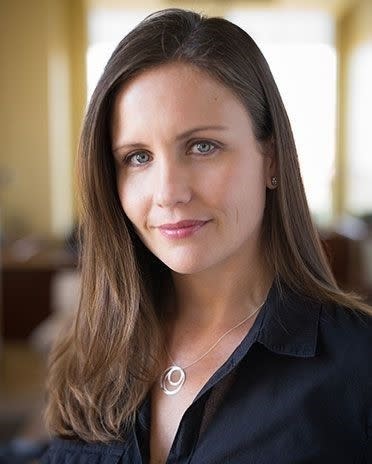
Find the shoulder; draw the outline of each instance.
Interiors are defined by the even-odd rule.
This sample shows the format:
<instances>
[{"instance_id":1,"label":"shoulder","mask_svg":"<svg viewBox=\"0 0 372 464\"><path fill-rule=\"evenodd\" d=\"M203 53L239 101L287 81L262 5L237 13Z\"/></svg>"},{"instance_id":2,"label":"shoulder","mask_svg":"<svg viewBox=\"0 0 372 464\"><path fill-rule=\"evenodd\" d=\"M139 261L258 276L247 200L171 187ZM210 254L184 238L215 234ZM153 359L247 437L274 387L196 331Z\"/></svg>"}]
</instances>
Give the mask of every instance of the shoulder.
<instances>
[{"instance_id":1,"label":"shoulder","mask_svg":"<svg viewBox=\"0 0 372 464\"><path fill-rule=\"evenodd\" d=\"M337 336L342 338L345 342L348 340L358 341L372 346L372 316L357 310L349 308L333 303L327 303L322 305L319 321L320 328L325 333L337 335Z\"/></svg>"},{"instance_id":2,"label":"shoulder","mask_svg":"<svg viewBox=\"0 0 372 464\"><path fill-rule=\"evenodd\" d=\"M71 440L59 438L54 438L51 442L47 450L40 461L41 464L80 464L84 463L88 464L113 464L118 462L118 459L123 457L128 453L130 442L116 442L107 444L101 443L89 443L78 440Z\"/></svg>"},{"instance_id":3,"label":"shoulder","mask_svg":"<svg viewBox=\"0 0 372 464\"><path fill-rule=\"evenodd\" d=\"M351 371L353 370L369 382L372 382L372 365L370 361L372 354L372 316L359 311L332 303L322 305L319 317L318 343L322 350L326 352L333 361L337 359L340 365L339 367Z\"/></svg>"},{"instance_id":4,"label":"shoulder","mask_svg":"<svg viewBox=\"0 0 372 464\"><path fill-rule=\"evenodd\" d=\"M371 361L372 355L372 316L357 310L332 303L323 304L320 312L318 336L318 358L321 366L327 366L323 371L326 375L326 381L331 387L335 398L339 398L341 390L343 397L348 397L348 402L342 404L352 410L352 414L356 414L364 425L367 437L369 437L369 447L372 443L372 365Z\"/></svg>"}]
</instances>

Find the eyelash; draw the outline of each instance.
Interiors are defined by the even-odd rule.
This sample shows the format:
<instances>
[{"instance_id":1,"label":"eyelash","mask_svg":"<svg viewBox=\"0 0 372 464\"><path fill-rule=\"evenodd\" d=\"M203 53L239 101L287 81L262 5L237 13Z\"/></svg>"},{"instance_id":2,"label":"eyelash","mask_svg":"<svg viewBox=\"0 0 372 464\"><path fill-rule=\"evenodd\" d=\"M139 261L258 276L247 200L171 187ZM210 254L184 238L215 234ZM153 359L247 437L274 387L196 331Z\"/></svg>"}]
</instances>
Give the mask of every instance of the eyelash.
<instances>
[{"instance_id":1,"label":"eyelash","mask_svg":"<svg viewBox=\"0 0 372 464\"><path fill-rule=\"evenodd\" d=\"M199 154L202 156L206 156L211 154L215 152L217 148L221 148L221 144L219 144L213 141L209 140L196 140L198 141L193 141L191 145L190 144L190 149L196 145L205 144L211 145L212 149L205 153L200 152L196 154ZM142 153L147 154L146 151L138 151L130 153L122 158L124 163L129 165L131 164L131 160L137 155ZM140 164L142 163L138 164L131 165L137 167L145 165L146 163Z\"/></svg>"}]
</instances>

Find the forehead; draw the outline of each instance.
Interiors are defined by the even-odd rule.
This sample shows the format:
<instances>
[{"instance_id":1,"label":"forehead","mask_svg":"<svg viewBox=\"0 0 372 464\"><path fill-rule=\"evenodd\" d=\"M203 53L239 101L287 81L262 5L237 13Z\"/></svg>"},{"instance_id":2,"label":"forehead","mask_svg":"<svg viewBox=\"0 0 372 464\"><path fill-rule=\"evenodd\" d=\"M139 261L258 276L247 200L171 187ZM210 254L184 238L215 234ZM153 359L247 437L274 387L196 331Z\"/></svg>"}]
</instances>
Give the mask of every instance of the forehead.
<instances>
[{"instance_id":1,"label":"forehead","mask_svg":"<svg viewBox=\"0 0 372 464\"><path fill-rule=\"evenodd\" d=\"M191 92L195 94L203 94L207 97L212 96L218 100L224 93L233 93L207 72L193 65L180 62L171 62L144 71L125 84L119 92L118 97L120 99L125 98L128 103L133 99L145 99L151 96L157 96L164 99L177 93L181 96L186 94L190 95Z\"/></svg>"},{"instance_id":2,"label":"forehead","mask_svg":"<svg viewBox=\"0 0 372 464\"><path fill-rule=\"evenodd\" d=\"M180 131L180 126L203 125L250 124L248 113L240 101L231 90L204 71L192 65L181 63L169 63L143 72L121 88L114 102L112 126L113 136L120 130L125 128L126 132L141 128L157 127L159 131L165 130L172 131Z\"/></svg>"}]
</instances>

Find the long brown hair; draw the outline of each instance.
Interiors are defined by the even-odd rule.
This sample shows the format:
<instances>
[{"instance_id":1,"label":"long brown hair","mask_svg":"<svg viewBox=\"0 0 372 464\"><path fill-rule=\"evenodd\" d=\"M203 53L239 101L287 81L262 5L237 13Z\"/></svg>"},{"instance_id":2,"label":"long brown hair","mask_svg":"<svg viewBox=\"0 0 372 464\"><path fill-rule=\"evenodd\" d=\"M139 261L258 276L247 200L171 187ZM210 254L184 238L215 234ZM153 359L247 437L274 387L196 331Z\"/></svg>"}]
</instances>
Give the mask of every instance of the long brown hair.
<instances>
[{"instance_id":1,"label":"long brown hair","mask_svg":"<svg viewBox=\"0 0 372 464\"><path fill-rule=\"evenodd\" d=\"M168 9L150 15L120 42L107 64L90 101L82 131L78 161L78 175L81 204L81 257L82 289L78 314L68 333L57 343L50 360L46 421L52 433L67 437L78 437L84 440L106 442L117 439L125 439L126 433L134 424L136 411L159 374L159 362L162 351L162 302L171 285L170 273L167 267L142 245L121 206L116 187L116 173L111 151L110 124L113 105L117 92L128 82L146 69L174 61L186 63L203 70L226 86L240 98L251 118L256 139L263 144L270 141L275 151L279 189L268 190L262 230L262 238L267 262L271 263L277 280L299 293L319 301L335 303L370 314L372 310L355 296L339 289L331 272L309 212L301 177L295 145L289 121L279 93L266 60L250 36L237 26L221 18L207 18L193 12L177 9Z\"/></svg>"}]
</instances>

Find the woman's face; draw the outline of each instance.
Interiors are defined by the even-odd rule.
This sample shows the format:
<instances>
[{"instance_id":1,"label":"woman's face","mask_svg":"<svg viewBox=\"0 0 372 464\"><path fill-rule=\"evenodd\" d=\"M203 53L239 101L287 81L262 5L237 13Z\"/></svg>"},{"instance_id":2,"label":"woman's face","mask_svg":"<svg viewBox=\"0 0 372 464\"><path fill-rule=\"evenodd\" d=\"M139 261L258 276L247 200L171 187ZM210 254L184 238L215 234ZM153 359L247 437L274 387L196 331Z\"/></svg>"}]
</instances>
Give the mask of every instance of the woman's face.
<instances>
[{"instance_id":1,"label":"woman's face","mask_svg":"<svg viewBox=\"0 0 372 464\"><path fill-rule=\"evenodd\" d=\"M248 259L259 247L259 234L265 203L266 187L271 187L270 180L273 173L273 157L262 154L254 137L250 118L244 107L231 91L202 71L186 64L172 63L142 73L121 90L115 101L112 124L112 146L116 166L118 191L124 212L133 224L140 238L150 251L176 273L192 274L231 262L246 254Z\"/></svg>"}]
</instances>

